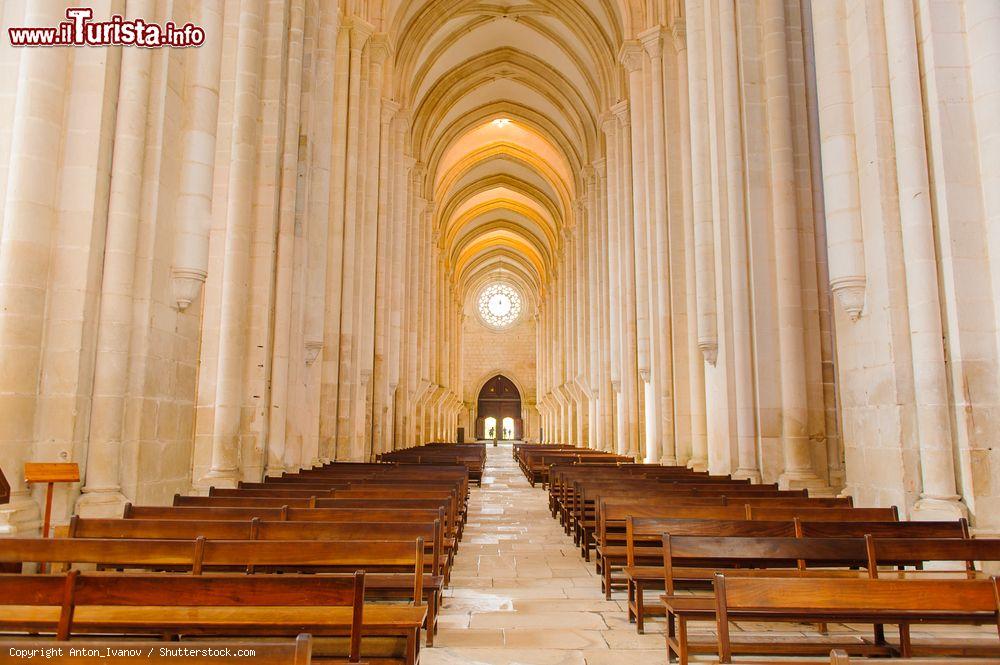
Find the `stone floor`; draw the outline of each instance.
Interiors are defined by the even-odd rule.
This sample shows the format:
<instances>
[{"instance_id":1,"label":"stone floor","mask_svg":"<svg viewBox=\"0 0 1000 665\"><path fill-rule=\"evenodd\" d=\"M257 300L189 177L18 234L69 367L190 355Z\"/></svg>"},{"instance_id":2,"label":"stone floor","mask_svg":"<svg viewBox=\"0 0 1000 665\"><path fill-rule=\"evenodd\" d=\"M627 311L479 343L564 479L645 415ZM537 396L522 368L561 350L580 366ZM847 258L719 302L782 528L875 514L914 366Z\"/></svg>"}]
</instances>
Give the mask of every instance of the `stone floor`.
<instances>
[{"instance_id":1,"label":"stone floor","mask_svg":"<svg viewBox=\"0 0 1000 665\"><path fill-rule=\"evenodd\" d=\"M592 563L585 563L571 541L547 511L547 494L540 486L532 489L511 457L511 446L487 447L488 457L482 488L472 490L467 524L440 619L440 630L434 647L421 650L421 665L660 665L666 661L662 622L648 621L646 635L638 635L633 624L628 623L624 593L616 593L613 601L605 601ZM759 628L777 637L774 625L733 627L753 632ZM945 634L952 638L963 635L944 628ZM851 631L847 626L832 626L832 631ZM709 623L699 630L712 630Z\"/></svg>"}]
</instances>

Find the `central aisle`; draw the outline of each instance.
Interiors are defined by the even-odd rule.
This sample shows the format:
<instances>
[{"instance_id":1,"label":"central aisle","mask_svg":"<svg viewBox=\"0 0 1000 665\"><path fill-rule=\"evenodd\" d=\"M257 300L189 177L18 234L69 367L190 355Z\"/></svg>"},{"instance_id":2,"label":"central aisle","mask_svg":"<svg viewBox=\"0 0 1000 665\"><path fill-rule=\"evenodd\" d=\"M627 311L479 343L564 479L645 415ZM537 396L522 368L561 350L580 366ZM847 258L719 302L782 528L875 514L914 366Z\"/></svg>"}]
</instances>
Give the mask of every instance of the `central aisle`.
<instances>
[{"instance_id":1,"label":"central aisle","mask_svg":"<svg viewBox=\"0 0 1000 665\"><path fill-rule=\"evenodd\" d=\"M488 457L482 488L473 488L469 503L469 516L440 619L440 630L434 647L421 649L422 665L632 665L661 664L665 658L664 639L656 630L640 636L626 620L625 601L604 601L592 563L584 563L573 544L547 510L547 493L539 487L531 488L513 459L511 446L487 446Z\"/></svg>"}]
</instances>

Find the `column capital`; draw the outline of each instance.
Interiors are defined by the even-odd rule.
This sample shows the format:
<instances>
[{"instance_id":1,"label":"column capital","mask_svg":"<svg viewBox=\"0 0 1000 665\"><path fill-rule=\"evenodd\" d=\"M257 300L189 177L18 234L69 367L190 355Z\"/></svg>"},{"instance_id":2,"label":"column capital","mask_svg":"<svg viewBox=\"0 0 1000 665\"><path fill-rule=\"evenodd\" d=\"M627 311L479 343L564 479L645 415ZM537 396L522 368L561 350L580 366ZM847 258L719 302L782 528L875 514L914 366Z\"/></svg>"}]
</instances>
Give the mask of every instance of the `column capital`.
<instances>
[{"instance_id":1,"label":"column capital","mask_svg":"<svg viewBox=\"0 0 1000 665\"><path fill-rule=\"evenodd\" d=\"M619 51L618 56L619 60L627 72L631 74L637 71L641 68L642 60L642 46L638 40L628 40L623 43Z\"/></svg>"},{"instance_id":2,"label":"column capital","mask_svg":"<svg viewBox=\"0 0 1000 665\"><path fill-rule=\"evenodd\" d=\"M610 110L603 114L600 119L601 129L607 134L611 134L612 132L617 126L616 118L612 110Z\"/></svg>"},{"instance_id":3,"label":"column capital","mask_svg":"<svg viewBox=\"0 0 1000 665\"><path fill-rule=\"evenodd\" d=\"M387 98L382 98L381 107L381 120L382 124L386 125L390 124L399 111L400 107L399 103Z\"/></svg>"},{"instance_id":4,"label":"column capital","mask_svg":"<svg viewBox=\"0 0 1000 665\"><path fill-rule=\"evenodd\" d=\"M364 45L374 32L374 27L359 16L352 16L345 20L344 25L350 29L351 45L351 49L358 50L362 49Z\"/></svg>"},{"instance_id":5,"label":"column capital","mask_svg":"<svg viewBox=\"0 0 1000 665\"><path fill-rule=\"evenodd\" d=\"M592 164L595 174L597 178L602 178L606 177L605 174L607 162L606 158L601 158L593 161Z\"/></svg>"},{"instance_id":6,"label":"column capital","mask_svg":"<svg viewBox=\"0 0 1000 665\"><path fill-rule=\"evenodd\" d=\"M650 59L658 59L662 57L662 52L664 41L664 29L660 26L656 26L639 34L640 41Z\"/></svg>"},{"instance_id":7,"label":"column capital","mask_svg":"<svg viewBox=\"0 0 1000 665\"><path fill-rule=\"evenodd\" d=\"M684 18L676 17L670 27L673 40L673 44L676 51L679 52L686 50L686 23Z\"/></svg>"},{"instance_id":8,"label":"column capital","mask_svg":"<svg viewBox=\"0 0 1000 665\"><path fill-rule=\"evenodd\" d=\"M630 123L629 106L629 102L625 100L621 100L612 107L611 110L621 126L626 126Z\"/></svg>"},{"instance_id":9,"label":"column capital","mask_svg":"<svg viewBox=\"0 0 1000 665\"><path fill-rule=\"evenodd\" d=\"M380 65L392 55L393 51L391 43L386 33L374 33L368 41L372 64L376 64Z\"/></svg>"},{"instance_id":10,"label":"column capital","mask_svg":"<svg viewBox=\"0 0 1000 665\"><path fill-rule=\"evenodd\" d=\"M411 173L415 179L422 181L426 175L426 166L424 162L420 161L415 161L411 170Z\"/></svg>"},{"instance_id":11,"label":"column capital","mask_svg":"<svg viewBox=\"0 0 1000 665\"><path fill-rule=\"evenodd\" d=\"M395 115L395 121L399 130L404 131L409 128L410 123L412 119L412 114L409 108L403 108L401 103L394 100L397 108Z\"/></svg>"}]
</instances>

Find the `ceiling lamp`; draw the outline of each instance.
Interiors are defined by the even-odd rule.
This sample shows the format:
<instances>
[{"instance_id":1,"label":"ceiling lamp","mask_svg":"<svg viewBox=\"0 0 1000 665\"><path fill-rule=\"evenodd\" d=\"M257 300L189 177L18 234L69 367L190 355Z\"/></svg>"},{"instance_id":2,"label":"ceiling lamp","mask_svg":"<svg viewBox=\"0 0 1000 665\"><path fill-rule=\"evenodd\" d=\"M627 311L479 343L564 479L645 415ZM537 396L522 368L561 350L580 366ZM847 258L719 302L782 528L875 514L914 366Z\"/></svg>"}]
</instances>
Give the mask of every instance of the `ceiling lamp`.
<instances>
[{"instance_id":1,"label":"ceiling lamp","mask_svg":"<svg viewBox=\"0 0 1000 665\"><path fill-rule=\"evenodd\" d=\"M507 118L500 118L493 120L493 125L501 129L505 127L511 123L511 120Z\"/></svg>"}]
</instances>

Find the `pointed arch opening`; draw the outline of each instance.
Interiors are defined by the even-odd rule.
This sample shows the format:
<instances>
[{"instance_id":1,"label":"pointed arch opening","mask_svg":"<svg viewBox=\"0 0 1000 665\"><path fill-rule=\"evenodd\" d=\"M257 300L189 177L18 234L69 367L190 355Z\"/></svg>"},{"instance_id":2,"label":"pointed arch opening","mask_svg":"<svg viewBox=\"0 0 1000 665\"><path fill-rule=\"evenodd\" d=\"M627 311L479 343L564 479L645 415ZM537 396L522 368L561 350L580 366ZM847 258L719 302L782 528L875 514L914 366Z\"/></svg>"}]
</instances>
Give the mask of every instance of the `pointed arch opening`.
<instances>
[{"instance_id":1,"label":"pointed arch opening","mask_svg":"<svg viewBox=\"0 0 1000 665\"><path fill-rule=\"evenodd\" d=\"M502 374L498 374L485 383L479 393L477 404L476 435L479 440L518 440L522 437L523 429L522 408L520 392L513 382Z\"/></svg>"}]
</instances>

